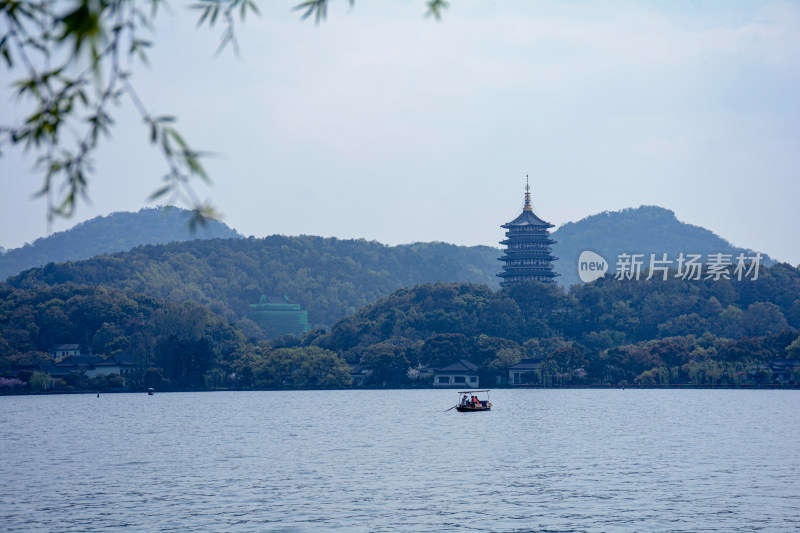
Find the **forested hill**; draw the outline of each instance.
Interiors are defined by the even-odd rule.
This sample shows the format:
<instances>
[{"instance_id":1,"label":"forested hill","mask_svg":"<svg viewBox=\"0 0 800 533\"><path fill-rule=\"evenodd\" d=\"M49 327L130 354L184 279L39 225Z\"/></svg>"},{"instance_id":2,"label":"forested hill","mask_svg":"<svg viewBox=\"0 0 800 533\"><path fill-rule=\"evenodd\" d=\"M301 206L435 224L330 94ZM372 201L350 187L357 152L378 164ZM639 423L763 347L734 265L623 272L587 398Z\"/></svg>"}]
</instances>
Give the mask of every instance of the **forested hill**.
<instances>
[{"instance_id":1,"label":"forested hill","mask_svg":"<svg viewBox=\"0 0 800 533\"><path fill-rule=\"evenodd\" d=\"M734 258L741 252L751 255L752 251L736 247L707 229L679 221L673 211L655 206L642 206L613 212L604 212L587 217L579 221L564 224L553 233L553 238L558 242L553 246L554 254L560 259L555 264L555 269L561 276L556 280L561 284L567 286L580 282L577 269L578 257L582 251L589 250L599 253L609 262L609 271L614 271L618 253L643 253L648 260L652 252L659 259L665 252L672 261L682 252L686 254L693 253L706 255L716 253L732 254ZM766 265L774 263L766 254L762 254L764 258L761 262Z\"/></svg>"},{"instance_id":2,"label":"forested hill","mask_svg":"<svg viewBox=\"0 0 800 533\"><path fill-rule=\"evenodd\" d=\"M736 247L707 229L678 221L672 211L654 206L642 206L614 212L605 212L562 225L553 235L555 240L554 253L560 259L555 264L559 283L566 286L579 282L577 274L577 260L581 251L590 250L600 253L609 263L609 269L613 271L618 253L666 254L673 259L681 252L707 254L719 252L735 255L745 250ZM126 251L142 245L216 238L238 238L242 236L221 222L212 222L193 233L189 231L187 223L188 211L176 208L148 208L135 213L124 212L96 218L19 248L0 253L0 281L30 268L61 262L88 259L97 255ZM384 260L376 257L371 270L391 272L393 277L424 282L441 280L481 282L497 289L501 264L496 260L501 254L500 249L484 246L456 247L439 244L415 244L402 247L388 247L373 243L377 254L388 254ZM398 274L392 270L399 266L392 255L402 251L408 258L416 252L433 254L443 261L458 261L447 266L464 273L467 277L433 275L419 277L418 273ZM274 249L269 261L280 261L280 254ZM335 247L325 252L335 254L346 249ZM766 266L774 262L765 255L763 262ZM394 284L379 295L399 287ZM498 228L498 240L502 239L502 231ZM373 301L368 298L358 300L367 303ZM406 267L414 269L414 265L407 263ZM292 272L283 267L276 270Z\"/></svg>"},{"instance_id":3,"label":"forested hill","mask_svg":"<svg viewBox=\"0 0 800 533\"><path fill-rule=\"evenodd\" d=\"M70 282L88 285L105 285L180 302L188 300L206 304L233 320L243 316L262 294L285 295L308 310L311 324L327 326L397 289L435 281L480 283L497 290L500 249L486 246L466 247L440 243L421 243L391 247L375 242L306 236L292 237L273 236L262 239L212 239L143 246L127 251L71 263L52 263L43 268L29 270L9 279L12 286L26 288ZM640 208L595 215L574 223L568 223L555 231L558 279L564 284L577 282L577 257L582 249L591 249L605 256L613 273L617 253L668 253L674 258L677 253L738 253L738 249L706 229L679 222L672 211L646 205ZM139 241L189 239L183 212L148 209L135 213L120 213L94 220L20 250L42 251L42 260L55 261L60 253L66 257L90 253L91 248L125 247ZM223 225L213 225L205 231L239 234ZM11 251L0 259L8 261L16 251Z\"/></svg>"},{"instance_id":4,"label":"forested hill","mask_svg":"<svg viewBox=\"0 0 800 533\"><path fill-rule=\"evenodd\" d=\"M37 240L20 248L8 250L0 255L0 281L29 268L46 265L51 262L61 262L87 259L98 255L129 250L140 245L176 242L198 239L242 237L235 231L220 221L211 221L191 232L188 223L190 212L179 208L159 208L144 208L136 213L118 212L105 216L97 217L79 224L70 229Z\"/></svg>"},{"instance_id":5,"label":"forested hill","mask_svg":"<svg viewBox=\"0 0 800 533\"><path fill-rule=\"evenodd\" d=\"M800 270L784 263L762 269L758 280L708 280L690 281L677 279L641 281L616 280L609 275L590 284L574 286L569 290L537 283L523 283L498 291L471 284L432 284L399 290L337 323L326 334L307 337L304 342L339 352L344 358L373 372L370 378L376 384L402 385L415 380L413 369L419 365L440 367L464 358L477 365L481 384L494 383L497 373L508 376L508 368L524 359L537 359L540 366L528 383L543 385L556 383L569 384L626 383L654 384L737 385L754 380L772 382L773 376L764 361L800 358ZM800 382L800 367L790 379Z\"/></svg>"},{"instance_id":6,"label":"forested hill","mask_svg":"<svg viewBox=\"0 0 800 533\"><path fill-rule=\"evenodd\" d=\"M462 247L444 243L421 243L398 246L388 246L375 242L306 236L292 237L273 236L265 238L198 240L164 245L139 247L129 251L72 263L49 264L43 268L29 270L9 279L8 283L15 288L34 288L42 284L53 285L71 282L82 285L102 285L180 302L189 300L208 305L215 311L232 321L243 316L262 294L285 295L308 310L310 323L317 325L329 325L399 288L430 282L473 282L497 287L498 251L487 246Z\"/></svg>"}]
</instances>

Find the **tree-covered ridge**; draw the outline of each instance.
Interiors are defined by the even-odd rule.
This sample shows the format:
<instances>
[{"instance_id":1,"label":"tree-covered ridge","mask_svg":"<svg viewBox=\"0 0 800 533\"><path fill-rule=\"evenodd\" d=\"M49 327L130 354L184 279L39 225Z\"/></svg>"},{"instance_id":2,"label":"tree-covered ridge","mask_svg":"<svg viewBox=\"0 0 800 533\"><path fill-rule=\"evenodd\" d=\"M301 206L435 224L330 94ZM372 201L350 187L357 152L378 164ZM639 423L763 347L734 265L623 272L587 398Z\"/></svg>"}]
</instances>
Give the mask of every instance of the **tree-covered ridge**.
<instances>
[{"instance_id":1,"label":"tree-covered ridge","mask_svg":"<svg viewBox=\"0 0 800 533\"><path fill-rule=\"evenodd\" d=\"M397 291L334 325L329 334L315 337L311 343L340 352L351 363L359 362L398 383L407 382L407 372L417 365L443 365L464 357L479 365L484 378L492 380L495 373L525 358L540 359L550 380L557 376L564 383L608 383L661 380L674 383L701 380L698 368L732 384L744 381L749 365L771 359L800 358L800 342L797 333L800 323L800 270L784 263L764 269L756 281L685 281L681 280L619 281L607 277L592 284L575 286L569 290L535 283L521 284L495 293L484 286L469 284L430 284Z\"/></svg>"},{"instance_id":2,"label":"tree-covered ridge","mask_svg":"<svg viewBox=\"0 0 800 533\"><path fill-rule=\"evenodd\" d=\"M305 236L294 237L273 236L262 239L211 239L142 247L127 252L97 257L82 262L54 264L21 273L7 281L15 288L32 288L42 284L74 283L81 285L102 285L168 299L175 302L192 301L210 306L216 312L232 321L245 315L262 294L285 295L308 311L311 324L328 325L399 288L435 281L465 281L496 284L497 250L487 247L461 247L444 243L422 243L389 247L376 242Z\"/></svg>"},{"instance_id":3,"label":"tree-covered ridge","mask_svg":"<svg viewBox=\"0 0 800 533\"><path fill-rule=\"evenodd\" d=\"M26 272L12 281L17 287L22 279L52 282L69 281L85 284L106 284L181 301L187 299L223 307L241 315L260 293L286 294L312 311L312 323L329 324L397 288L435 281L480 282L497 289L500 250L488 246L459 247L442 243L421 243L392 247L364 241L322 240L315 237L294 237L272 237L256 240L269 250L262 253L246 245L235 246L222 240L215 241L214 250L206 246L172 245L165 249L145 249L68 265L47 265L47 272ZM651 250L712 252L719 250L733 253L738 250L705 229L678 222L671 211L655 207L643 207L615 213L605 213L562 226L556 233L555 253L562 258L554 264L562 282L576 282L576 255L584 248L596 249L611 262L619 251L644 253ZM192 235L185 226L188 212L178 209L144 209L137 213L123 213L97 218L19 249L0 254L0 269L10 273L31 265L71 260L142 244L185 241L200 238L239 236L222 223L213 223ZM336 264L330 274L323 268L328 264Z\"/></svg>"},{"instance_id":4,"label":"tree-covered ridge","mask_svg":"<svg viewBox=\"0 0 800 533\"><path fill-rule=\"evenodd\" d=\"M144 208L135 213L127 212L116 212L106 216L100 216L76 225L68 230L56 233L19 248L7 250L0 254L0 281L25 270L53 262L62 262L86 259L103 254L126 251L141 245L188 241L198 239L223 238L241 238L239 234L222 222L211 220L191 231L188 224L191 213L182 208Z\"/></svg>"},{"instance_id":5,"label":"tree-covered ridge","mask_svg":"<svg viewBox=\"0 0 800 533\"><path fill-rule=\"evenodd\" d=\"M48 264L45 268L24 272L9 280L14 287L32 287L39 283L101 284L178 301L190 300L213 306L215 311L241 318L262 294L286 295L309 311L309 322L318 325L329 325L399 288L438 281L479 283L497 289L500 249L484 246L466 247L440 243L419 243L397 246L388 246L363 240L344 240L305 236L292 237L272 236L262 239L218 239L139 247L130 251L67 264ZM655 207L643 207L615 213L605 213L562 226L554 235L561 240L555 247L560 260L554 263L562 281L576 281L577 255L586 242L612 262L617 251L640 252L655 250L709 253L713 251L735 251L728 243L704 229L678 222L671 211ZM129 244L144 239L145 235L172 240L189 235L179 210L168 216L158 210L143 210L138 213L119 214L89 222L59 236L65 252L80 248L73 238L80 229L98 228L91 236L77 242L115 242L123 233ZM107 226L113 221L117 230L101 231L101 221ZM158 227L164 221L165 233L159 233ZM12 255L13 251L0 258L0 263Z\"/></svg>"},{"instance_id":6,"label":"tree-covered ridge","mask_svg":"<svg viewBox=\"0 0 800 533\"><path fill-rule=\"evenodd\" d=\"M295 349L279 349L245 334L243 330L253 331L247 323L231 324L205 306L190 301L179 303L127 291L96 286L63 284L32 289L17 289L0 285L0 375L20 375L32 388L50 386L57 390L100 390L124 386L128 388L191 389L251 387L274 388L319 388L342 387L350 384L349 367L337 354L317 347L299 347ZM119 375L87 377L75 372L54 381L37 382L34 371L18 371L19 366L56 363L48 354L51 347L67 343L82 344L98 357L123 356L131 365L124 381Z\"/></svg>"},{"instance_id":7,"label":"tree-covered ridge","mask_svg":"<svg viewBox=\"0 0 800 533\"><path fill-rule=\"evenodd\" d=\"M619 281L609 277L565 291L562 287L534 283L521 284L496 292L480 284L430 283L399 289L334 324L329 331L317 329L300 338L284 337L267 343L250 320L221 315L204 305L190 301L178 302L125 290L69 283L18 288L0 285L0 371L5 379L32 380L30 386L45 387L44 376L15 373L14 366L51 362L47 353L52 345L81 342L101 356L125 354L136 362L137 375L125 377L125 386L188 389L217 388L325 388L351 385L350 367L366 370L367 386L426 386L430 370L466 358L478 366L482 383L491 384L524 358L541 362L531 382L542 384L614 384L621 383L718 385L771 380L767 361L800 359L800 270L782 263L763 270L757 280L686 281L682 280ZM56 379L58 390L93 389L122 386L118 376L88 378L75 374Z\"/></svg>"},{"instance_id":8,"label":"tree-covered ridge","mask_svg":"<svg viewBox=\"0 0 800 533\"><path fill-rule=\"evenodd\" d=\"M124 353L135 355L138 365L166 368L176 383L185 386L197 385L202 376L215 365L230 360L234 352L246 346L247 340L244 335L206 307L192 302L177 303L132 292L104 287L63 284L50 287L41 286L34 290L22 290L0 285L0 365L6 368L13 364L30 364L49 362L48 353L51 346L66 343L78 343L90 347L94 353L106 356ZM180 346L187 360L182 362L166 352Z\"/></svg>"},{"instance_id":9,"label":"tree-covered ridge","mask_svg":"<svg viewBox=\"0 0 800 533\"><path fill-rule=\"evenodd\" d=\"M591 250L600 254L609 262L609 270L613 272L618 255L622 253L642 253L648 258L651 253L660 258L662 253L667 253L669 258L675 259L679 253L698 253L706 256L713 253L722 253L736 255L741 252L752 255L752 251L736 247L707 229L679 221L673 211L658 206L642 206L613 212L604 212L587 217L579 221L566 223L553 232L553 237L557 242L553 247L555 255L561 260L555 262L554 268L561 276L556 280L561 284L567 286L580 282L577 270L578 257L583 250ZM761 262L768 265L774 263L765 253Z\"/></svg>"}]
</instances>

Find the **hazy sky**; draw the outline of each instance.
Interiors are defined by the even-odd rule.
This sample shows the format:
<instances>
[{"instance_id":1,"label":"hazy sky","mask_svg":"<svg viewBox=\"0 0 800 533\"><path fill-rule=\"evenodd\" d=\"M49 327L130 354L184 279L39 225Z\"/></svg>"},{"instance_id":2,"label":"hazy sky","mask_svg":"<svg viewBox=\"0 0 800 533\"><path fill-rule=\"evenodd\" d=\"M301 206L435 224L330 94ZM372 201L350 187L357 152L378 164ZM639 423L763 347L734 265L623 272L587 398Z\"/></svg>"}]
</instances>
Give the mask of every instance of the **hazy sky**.
<instances>
[{"instance_id":1,"label":"hazy sky","mask_svg":"<svg viewBox=\"0 0 800 533\"><path fill-rule=\"evenodd\" d=\"M219 154L205 163L215 183L197 191L212 200L228 224L245 235L302 234L371 239L390 244L426 241L497 245L504 235L500 225L516 217L522 206L526 173L530 175L535 211L556 226L602 211L649 204L673 209L680 220L705 227L734 243L798 265L800 256L800 2L601 2L453 0L441 23L424 17L425 1L364 1L332 0L327 22L317 26L290 9L298 1L259 3L262 15L238 26L241 59L227 51L215 58L219 32L195 28L196 15L179 2L160 15L149 69L137 69L133 82L153 114L176 114L179 128L194 147ZM113 138L103 143L90 184L91 205L81 204L75 218L52 225L55 232L95 216L144 207L166 169L162 158L148 143L148 132L130 105L118 109ZM45 202L31 199L42 178L30 171L32 159L10 151L0 162L0 245L12 249L47 234ZM7 91L0 98L2 120L20 113ZM4 87L12 80L2 70Z\"/></svg>"}]
</instances>

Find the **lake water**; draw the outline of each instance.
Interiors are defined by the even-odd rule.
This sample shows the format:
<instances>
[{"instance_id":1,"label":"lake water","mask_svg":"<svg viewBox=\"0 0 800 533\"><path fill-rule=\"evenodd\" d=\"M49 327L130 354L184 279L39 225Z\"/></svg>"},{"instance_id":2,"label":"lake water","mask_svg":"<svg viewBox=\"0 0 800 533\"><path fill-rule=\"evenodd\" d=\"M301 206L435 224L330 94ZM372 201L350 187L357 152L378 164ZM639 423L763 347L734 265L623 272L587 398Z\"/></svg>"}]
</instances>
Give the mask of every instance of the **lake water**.
<instances>
[{"instance_id":1,"label":"lake water","mask_svg":"<svg viewBox=\"0 0 800 533\"><path fill-rule=\"evenodd\" d=\"M480 413L443 412L458 400L455 391L334 391L119 394L0 397L0 529L7 531L353 531L360 532L403 531L796 531L800 526L800 391L683 390L492 390L493 411Z\"/></svg>"}]
</instances>

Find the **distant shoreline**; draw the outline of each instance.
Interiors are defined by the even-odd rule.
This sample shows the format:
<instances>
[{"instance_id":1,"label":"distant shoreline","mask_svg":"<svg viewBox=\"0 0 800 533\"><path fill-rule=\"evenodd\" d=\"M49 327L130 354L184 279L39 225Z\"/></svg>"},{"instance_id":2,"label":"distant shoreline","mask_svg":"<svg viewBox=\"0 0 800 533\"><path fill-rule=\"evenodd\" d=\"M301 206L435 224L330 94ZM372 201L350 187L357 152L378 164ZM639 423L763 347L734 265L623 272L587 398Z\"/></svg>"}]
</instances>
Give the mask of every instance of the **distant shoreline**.
<instances>
[{"instance_id":1,"label":"distant shoreline","mask_svg":"<svg viewBox=\"0 0 800 533\"><path fill-rule=\"evenodd\" d=\"M800 390L800 384L765 384L721 385L717 386L682 384L660 385L639 385L635 384L622 386L618 385L557 385L553 386L531 385L509 387L505 386L495 387L489 390L505 391L516 390L548 389L621 390L629 389L636 390ZM196 392L201 393L230 392L297 392L320 391L418 391L423 390L428 391L457 392L460 388L406 387L395 387L391 388L344 388L324 389L316 388L294 389L172 389L159 391L155 394ZM0 396L79 395L97 395L98 391L20 391L16 392L0 392ZM146 390L137 391L121 390L99 391L100 396L108 394L147 394Z\"/></svg>"}]
</instances>

